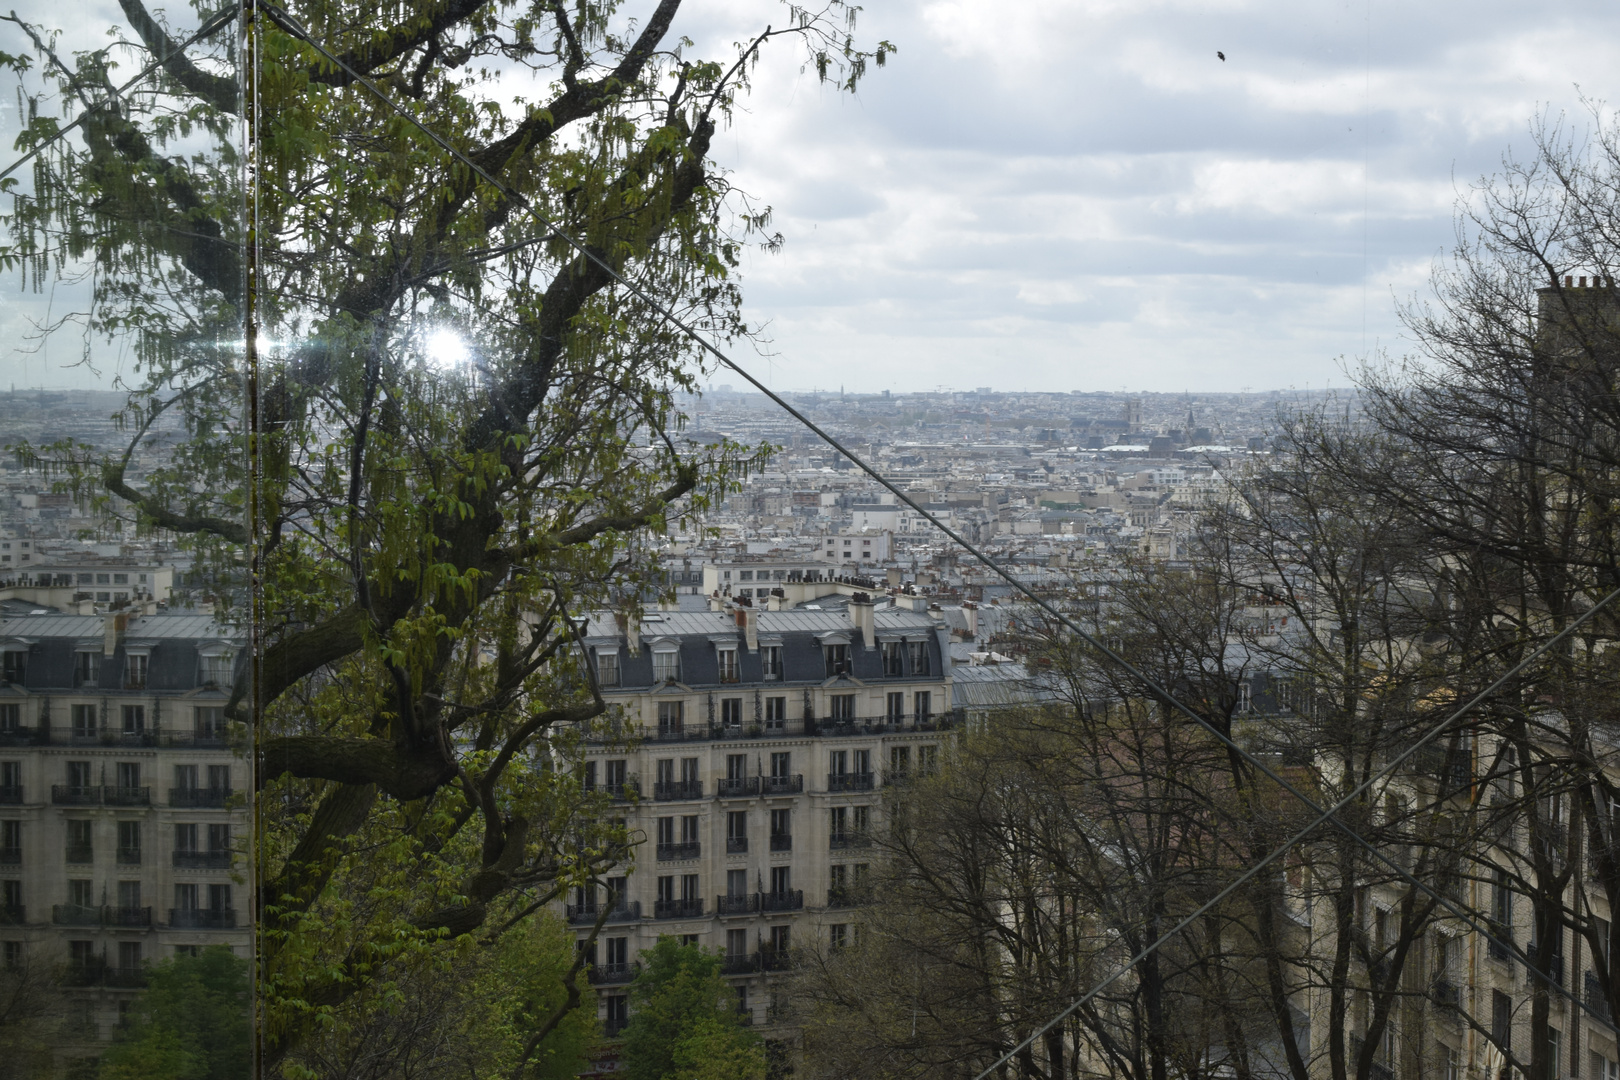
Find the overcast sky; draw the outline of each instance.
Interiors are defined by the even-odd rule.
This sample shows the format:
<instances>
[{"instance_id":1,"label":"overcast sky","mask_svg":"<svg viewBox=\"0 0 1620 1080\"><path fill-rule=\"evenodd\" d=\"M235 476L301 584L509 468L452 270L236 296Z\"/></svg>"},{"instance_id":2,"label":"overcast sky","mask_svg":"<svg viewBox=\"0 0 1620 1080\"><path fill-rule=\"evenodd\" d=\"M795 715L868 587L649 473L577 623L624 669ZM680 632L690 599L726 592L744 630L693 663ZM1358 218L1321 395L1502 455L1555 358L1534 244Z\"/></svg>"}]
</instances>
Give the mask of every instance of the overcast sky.
<instances>
[{"instance_id":1,"label":"overcast sky","mask_svg":"<svg viewBox=\"0 0 1620 1080\"><path fill-rule=\"evenodd\" d=\"M900 51L852 97L818 86L789 40L769 45L745 113L717 140L714 157L752 197L773 207L786 244L778 254L749 253L743 281L749 319L767 329L772 356L750 361L774 386L867 391L918 388L1225 390L1344 385L1343 366L1374 350L1404 351L1394 303L1423 289L1430 266L1450 246L1455 197L1525 139L1532 118L1545 110L1587 124L1582 98L1618 100L1620 8L1594 1L1536 5L1479 0L1264 2L1237 0L872 0L857 22L862 40L891 39ZM687 0L676 26L710 56L788 14L775 0ZM81 383L87 373L64 370L80 346L66 339L31 357L15 351L24 306L37 315L48 296L20 304L11 282L0 306L6 348L0 386ZM83 0L81 31L120 20L114 0Z\"/></svg>"},{"instance_id":2,"label":"overcast sky","mask_svg":"<svg viewBox=\"0 0 1620 1080\"><path fill-rule=\"evenodd\" d=\"M716 147L742 187L773 207L787 243L779 254L750 256L744 283L750 318L769 326L776 357L754 364L781 387L1214 390L1344 385L1343 366L1370 351L1405 352L1394 303L1423 289L1431 266L1452 244L1454 200L1513 147L1525 147L1530 119L1545 109L1587 126L1586 98L1614 101L1620 55L1620 8L1602 3L1404 2L1153 2L1149 0L877 0L860 15L859 36L893 40L900 52L851 99L820 88L786 41L772 44L745 115ZM718 1L686 10L698 41L729 40L762 21L758 2Z\"/></svg>"}]
</instances>

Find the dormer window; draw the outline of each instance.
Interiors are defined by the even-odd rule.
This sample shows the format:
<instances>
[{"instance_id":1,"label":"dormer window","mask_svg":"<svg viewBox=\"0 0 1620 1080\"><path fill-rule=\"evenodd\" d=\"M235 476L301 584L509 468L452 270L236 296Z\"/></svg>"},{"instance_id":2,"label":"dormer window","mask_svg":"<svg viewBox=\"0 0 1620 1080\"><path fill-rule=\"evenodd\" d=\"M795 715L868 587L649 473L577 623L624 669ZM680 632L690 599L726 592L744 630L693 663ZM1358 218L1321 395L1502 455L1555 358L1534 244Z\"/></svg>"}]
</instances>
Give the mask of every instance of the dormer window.
<instances>
[{"instance_id":1,"label":"dormer window","mask_svg":"<svg viewBox=\"0 0 1620 1080\"><path fill-rule=\"evenodd\" d=\"M102 654L100 645L92 649L83 649L75 652L74 671L74 683L75 687L96 686L99 682L99 671Z\"/></svg>"},{"instance_id":2,"label":"dormer window","mask_svg":"<svg viewBox=\"0 0 1620 1080\"><path fill-rule=\"evenodd\" d=\"M781 645L767 645L761 647L760 652L764 679L775 680L782 678L782 668Z\"/></svg>"},{"instance_id":3,"label":"dormer window","mask_svg":"<svg viewBox=\"0 0 1620 1080\"><path fill-rule=\"evenodd\" d=\"M144 653L132 653L125 656L124 689L136 690L145 689L147 685L149 656Z\"/></svg>"},{"instance_id":4,"label":"dormer window","mask_svg":"<svg viewBox=\"0 0 1620 1080\"><path fill-rule=\"evenodd\" d=\"M928 645L926 641L912 641L907 642L909 657L910 672L913 676L930 674L930 665Z\"/></svg>"},{"instance_id":5,"label":"dormer window","mask_svg":"<svg viewBox=\"0 0 1620 1080\"><path fill-rule=\"evenodd\" d=\"M680 676L679 663L679 651L675 648L658 649L654 648L653 653L654 679L658 683L665 683L678 681Z\"/></svg>"},{"instance_id":6,"label":"dormer window","mask_svg":"<svg viewBox=\"0 0 1620 1080\"><path fill-rule=\"evenodd\" d=\"M828 677L849 673L848 645L844 643L825 643L823 647L825 659L825 672Z\"/></svg>"},{"instance_id":7,"label":"dormer window","mask_svg":"<svg viewBox=\"0 0 1620 1080\"><path fill-rule=\"evenodd\" d=\"M736 683L739 679L738 652L736 646L730 647L718 647L717 652L719 671L719 681L723 683Z\"/></svg>"},{"instance_id":8,"label":"dormer window","mask_svg":"<svg viewBox=\"0 0 1620 1080\"><path fill-rule=\"evenodd\" d=\"M597 653L597 678L599 686L608 687L616 687L620 685L620 675L619 656L616 651L599 651Z\"/></svg>"},{"instance_id":9,"label":"dormer window","mask_svg":"<svg viewBox=\"0 0 1620 1080\"><path fill-rule=\"evenodd\" d=\"M904 643L897 641L885 641L881 643L882 663L882 668L884 676L900 676L904 674L903 665Z\"/></svg>"},{"instance_id":10,"label":"dormer window","mask_svg":"<svg viewBox=\"0 0 1620 1080\"><path fill-rule=\"evenodd\" d=\"M199 650L198 684L206 688L218 688L228 686L232 681L234 653L228 649L214 647Z\"/></svg>"},{"instance_id":11,"label":"dormer window","mask_svg":"<svg viewBox=\"0 0 1620 1080\"><path fill-rule=\"evenodd\" d=\"M0 656L0 681L19 684L25 681L27 668L28 654L26 647L20 648L7 648Z\"/></svg>"}]
</instances>

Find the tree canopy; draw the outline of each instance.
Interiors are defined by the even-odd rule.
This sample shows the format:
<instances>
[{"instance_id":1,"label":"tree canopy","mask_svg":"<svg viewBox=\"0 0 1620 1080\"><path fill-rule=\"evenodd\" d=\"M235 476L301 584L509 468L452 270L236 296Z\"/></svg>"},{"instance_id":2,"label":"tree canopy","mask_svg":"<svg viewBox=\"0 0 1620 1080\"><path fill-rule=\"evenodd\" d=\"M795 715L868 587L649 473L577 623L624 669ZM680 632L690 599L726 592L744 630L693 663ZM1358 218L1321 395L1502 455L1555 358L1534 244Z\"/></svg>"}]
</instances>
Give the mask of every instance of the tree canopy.
<instances>
[{"instance_id":1,"label":"tree canopy","mask_svg":"<svg viewBox=\"0 0 1620 1080\"><path fill-rule=\"evenodd\" d=\"M741 1024L734 990L722 979L719 957L693 944L684 945L668 935L643 954L643 966L629 990L634 1011L623 1035L622 1065L629 1080L764 1080L766 1060L762 1041Z\"/></svg>"}]
</instances>

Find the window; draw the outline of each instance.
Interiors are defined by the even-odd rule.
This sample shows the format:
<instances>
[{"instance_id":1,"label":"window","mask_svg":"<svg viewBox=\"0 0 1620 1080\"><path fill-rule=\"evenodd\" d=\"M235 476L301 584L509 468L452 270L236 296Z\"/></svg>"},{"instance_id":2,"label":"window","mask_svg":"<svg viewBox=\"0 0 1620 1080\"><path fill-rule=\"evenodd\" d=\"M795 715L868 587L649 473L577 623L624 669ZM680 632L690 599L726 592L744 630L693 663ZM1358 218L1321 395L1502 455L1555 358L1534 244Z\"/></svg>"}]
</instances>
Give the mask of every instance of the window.
<instances>
[{"instance_id":1,"label":"window","mask_svg":"<svg viewBox=\"0 0 1620 1080\"><path fill-rule=\"evenodd\" d=\"M231 886L227 884L209 884L208 889L209 909L215 911L221 911L228 910L231 906Z\"/></svg>"},{"instance_id":2,"label":"window","mask_svg":"<svg viewBox=\"0 0 1620 1080\"><path fill-rule=\"evenodd\" d=\"M620 674L619 657L616 652L599 652L597 656L597 675L598 683L604 687L617 687L620 683Z\"/></svg>"},{"instance_id":3,"label":"window","mask_svg":"<svg viewBox=\"0 0 1620 1080\"><path fill-rule=\"evenodd\" d=\"M916 722L927 722L931 717L931 693L926 691L914 693L914 710Z\"/></svg>"},{"instance_id":4,"label":"window","mask_svg":"<svg viewBox=\"0 0 1620 1080\"><path fill-rule=\"evenodd\" d=\"M700 885L700 876L696 874L686 874L681 877L681 900L688 902L694 902L699 900L701 896Z\"/></svg>"},{"instance_id":5,"label":"window","mask_svg":"<svg viewBox=\"0 0 1620 1080\"><path fill-rule=\"evenodd\" d=\"M782 675L782 668L781 647L776 645L768 645L761 648L762 673L765 679L780 679Z\"/></svg>"},{"instance_id":6,"label":"window","mask_svg":"<svg viewBox=\"0 0 1620 1080\"><path fill-rule=\"evenodd\" d=\"M628 962L628 939L624 937L612 937L605 939L606 964L610 967L623 968Z\"/></svg>"},{"instance_id":7,"label":"window","mask_svg":"<svg viewBox=\"0 0 1620 1080\"><path fill-rule=\"evenodd\" d=\"M23 906L22 881L13 879L9 879L0 884L0 905L9 911L15 911Z\"/></svg>"},{"instance_id":8,"label":"window","mask_svg":"<svg viewBox=\"0 0 1620 1080\"><path fill-rule=\"evenodd\" d=\"M867 749L859 749L852 752L852 772L861 775L868 775L872 772L871 763L871 751Z\"/></svg>"},{"instance_id":9,"label":"window","mask_svg":"<svg viewBox=\"0 0 1620 1080\"><path fill-rule=\"evenodd\" d=\"M0 821L0 851L21 853L22 822L15 820Z\"/></svg>"},{"instance_id":10,"label":"window","mask_svg":"<svg viewBox=\"0 0 1620 1080\"><path fill-rule=\"evenodd\" d=\"M118 821L117 832L118 857L120 862L137 863L141 861L142 838L141 833L141 823L137 821Z\"/></svg>"},{"instance_id":11,"label":"window","mask_svg":"<svg viewBox=\"0 0 1620 1080\"><path fill-rule=\"evenodd\" d=\"M830 643L824 645L825 667L825 675L829 677L847 673L849 669L848 654L848 645L840 643Z\"/></svg>"},{"instance_id":12,"label":"window","mask_svg":"<svg viewBox=\"0 0 1620 1080\"><path fill-rule=\"evenodd\" d=\"M213 852L228 852L231 848L231 826L227 824L208 824L208 849Z\"/></svg>"},{"instance_id":13,"label":"window","mask_svg":"<svg viewBox=\"0 0 1620 1080\"><path fill-rule=\"evenodd\" d=\"M1492 990L1492 998L1490 1040L1505 1052L1511 1050L1512 1010L1510 996L1498 990Z\"/></svg>"},{"instance_id":14,"label":"window","mask_svg":"<svg viewBox=\"0 0 1620 1080\"><path fill-rule=\"evenodd\" d=\"M773 840L791 835L791 810L784 808L770 810L770 834Z\"/></svg>"},{"instance_id":15,"label":"window","mask_svg":"<svg viewBox=\"0 0 1620 1080\"><path fill-rule=\"evenodd\" d=\"M681 759L681 780L686 783L695 783L699 781L699 759L695 757L686 757Z\"/></svg>"},{"instance_id":16,"label":"window","mask_svg":"<svg viewBox=\"0 0 1620 1080\"><path fill-rule=\"evenodd\" d=\"M914 676L930 674L930 662L928 645L927 641L907 641L907 649L910 673Z\"/></svg>"},{"instance_id":17,"label":"window","mask_svg":"<svg viewBox=\"0 0 1620 1080\"><path fill-rule=\"evenodd\" d=\"M664 816L656 819L656 842L661 846L671 845L675 843L675 820L673 816Z\"/></svg>"},{"instance_id":18,"label":"window","mask_svg":"<svg viewBox=\"0 0 1620 1080\"><path fill-rule=\"evenodd\" d=\"M789 893L791 889L791 866L776 866L771 868L770 875L770 884L771 892L778 895Z\"/></svg>"},{"instance_id":19,"label":"window","mask_svg":"<svg viewBox=\"0 0 1620 1080\"><path fill-rule=\"evenodd\" d=\"M93 584L93 576L88 573L79 573L76 577L77 584L83 585L88 584Z\"/></svg>"},{"instance_id":20,"label":"window","mask_svg":"<svg viewBox=\"0 0 1620 1080\"><path fill-rule=\"evenodd\" d=\"M101 585L110 584L110 575L106 573L97 573L95 584Z\"/></svg>"},{"instance_id":21,"label":"window","mask_svg":"<svg viewBox=\"0 0 1620 1080\"><path fill-rule=\"evenodd\" d=\"M12 683L24 683L26 676L28 653L20 650L8 650L3 653L3 670L0 670L0 680Z\"/></svg>"},{"instance_id":22,"label":"window","mask_svg":"<svg viewBox=\"0 0 1620 1080\"><path fill-rule=\"evenodd\" d=\"M116 766L117 787L125 792L141 788L141 765L137 762L119 762Z\"/></svg>"},{"instance_id":23,"label":"window","mask_svg":"<svg viewBox=\"0 0 1620 1080\"><path fill-rule=\"evenodd\" d=\"M66 822L67 830L66 861L70 863L87 863L93 860L93 823L88 820L70 820Z\"/></svg>"},{"instance_id":24,"label":"window","mask_svg":"<svg viewBox=\"0 0 1620 1080\"><path fill-rule=\"evenodd\" d=\"M853 721L856 715L855 710L855 695L849 694L830 695L830 719L837 721Z\"/></svg>"},{"instance_id":25,"label":"window","mask_svg":"<svg viewBox=\"0 0 1620 1080\"><path fill-rule=\"evenodd\" d=\"M622 759L615 759L604 762L604 787L613 794L621 794L626 783L626 761Z\"/></svg>"},{"instance_id":26,"label":"window","mask_svg":"<svg viewBox=\"0 0 1620 1080\"><path fill-rule=\"evenodd\" d=\"M147 686L148 664L148 655L139 653L127 655L125 659L125 669L124 688L129 689L143 689Z\"/></svg>"},{"instance_id":27,"label":"window","mask_svg":"<svg viewBox=\"0 0 1620 1080\"><path fill-rule=\"evenodd\" d=\"M20 725L20 707L17 703L10 704L0 704L0 733L13 733L17 731Z\"/></svg>"},{"instance_id":28,"label":"window","mask_svg":"<svg viewBox=\"0 0 1620 1080\"><path fill-rule=\"evenodd\" d=\"M7 940L4 944L4 957L3 962L5 970L16 970L22 966L23 955L21 942Z\"/></svg>"},{"instance_id":29,"label":"window","mask_svg":"<svg viewBox=\"0 0 1620 1080\"><path fill-rule=\"evenodd\" d=\"M190 791L198 789L198 769L197 765L174 765L175 788Z\"/></svg>"},{"instance_id":30,"label":"window","mask_svg":"<svg viewBox=\"0 0 1620 1080\"><path fill-rule=\"evenodd\" d=\"M112 584L129 584L129 577L127 573L114 573L112 580Z\"/></svg>"},{"instance_id":31,"label":"window","mask_svg":"<svg viewBox=\"0 0 1620 1080\"><path fill-rule=\"evenodd\" d=\"M858 834L865 834L870 832L870 806L860 805L852 807L852 821L854 832Z\"/></svg>"},{"instance_id":32,"label":"window","mask_svg":"<svg viewBox=\"0 0 1620 1080\"><path fill-rule=\"evenodd\" d=\"M198 825L193 823L175 824L175 852L192 853L198 851Z\"/></svg>"},{"instance_id":33,"label":"window","mask_svg":"<svg viewBox=\"0 0 1620 1080\"><path fill-rule=\"evenodd\" d=\"M900 676L904 674L903 661L904 643L897 641L886 641L881 643L882 674L886 676Z\"/></svg>"},{"instance_id":34,"label":"window","mask_svg":"<svg viewBox=\"0 0 1620 1080\"><path fill-rule=\"evenodd\" d=\"M655 764L656 783L661 784L673 784L675 780L675 774L674 759L656 759Z\"/></svg>"},{"instance_id":35,"label":"window","mask_svg":"<svg viewBox=\"0 0 1620 1080\"><path fill-rule=\"evenodd\" d=\"M20 762L14 761L0 762L0 789L4 789L9 793L20 793L22 783Z\"/></svg>"},{"instance_id":36,"label":"window","mask_svg":"<svg viewBox=\"0 0 1620 1080\"><path fill-rule=\"evenodd\" d=\"M721 702L721 717L723 725L730 728L737 728L741 726L743 709L743 698L723 698Z\"/></svg>"},{"instance_id":37,"label":"window","mask_svg":"<svg viewBox=\"0 0 1620 1080\"><path fill-rule=\"evenodd\" d=\"M68 787L75 789L87 789L91 787L91 763L87 761L68 761L66 765L66 775Z\"/></svg>"},{"instance_id":38,"label":"window","mask_svg":"<svg viewBox=\"0 0 1620 1080\"><path fill-rule=\"evenodd\" d=\"M679 665L679 652L672 650L657 651L653 652L654 672L654 680L658 683L677 682L680 676Z\"/></svg>"},{"instance_id":39,"label":"window","mask_svg":"<svg viewBox=\"0 0 1620 1080\"><path fill-rule=\"evenodd\" d=\"M200 740L216 740L223 739L225 732L225 725L222 707L212 706L210 707L195 707L193 711L194 717L194 736Z\"/></svg>"},{"instance_id":40,"label":"window","mask_svg":"<svg viewBox=\"0 0 1620 1080\"><path fill-rule=\"evenodd\" d=\"M838 950L846 947L848 940L848 924L831 924L829 928L829 947L833 950Z\"/></svg>"},{"instance_id":41,"label":"window","mask_svg":"<svg viewBox=\"0 0 1620 1080\"><path fill-rule=\"evenodd\" d=\"M771 771L770 775L774 778L785 778L791 775L791 752L772 752L771 757Z\"/></svg>"},{"instance_id":42,"label":"window","mask_svg":"<svg viewBox=\"0 0 1620 1080\"><path fill-rule=\"evenodd\" d=\"M933 745L922 745L917 748L917 771L920 776L932 776L938 771L937 747Z\"/></svg>"},{"instance_id":43,"label":"window","mask_svg":"<svg viewBox=\"0 0 1620 1080\"><path fill-rule=\"evenodd\" d=\"M680 942L682 946L699 946L700 935L696 934L684 934L680 936Z\"/></svg>"},{"instance_id":44,"label":"window","mask_svg":"<svg viewBox=\"0 0 1620 1080\"><path fill-rule=\"evenodd\" d=\"M1238 693L1235 711L1239 714L1248 714L1252 708L1252 688L1248 682L1240 682L1238 686Z\"/></svg>"},{"instance_id":45,"label":"window","mask_svg":"<svg viewBox=\"0 0 1620 1080\"><path fill-rule=\"evenodd\" d=\"M737 841L741 841L744 846L739 850L746 850L747 828L747 811L729 811L727 815L727 828L728 848Z\"/></svg>"},{"instance_id":46,"label":"window","mask_svg":"<svg viewBox=\"0 0 1620 1080\"><path fill-rule=\"evenodd\" d=\"M780 730L785 726L786 714L786 697L777 696L765 698L765 727L769 730Z\"/></svg>"},{"instance_id":47,"label":"window","mask_svg":"<svg viewBox=\"0 0 1620 1080\"><path fill-rule=\"evenodd\" d=\"M847 834L848 828L848 807L829 807L829 830L831 835L835 837L841 837Z\"/></svg>"},{"instance_id":48,"label":"window","mask_svg":"<svg viewBox=\"0 0 1620 1080\"><path fill-rule=\"evenodd\" d=\"M726 935L726 956L731 957L739 957L746 956L748 952L747 931L743 929L729 929Z\"/></svg>"},{"instance_id":49,"label":"window","mask_svg":"<svg viewBox=\"0 0 1620 1080\"><path fill-rule=\"evenodd\" d=\"M835 776L843 776L847 774L848 768L848 753L844 751L830 751L829 756L829 774Z\"/></svg>"},{"instance_id":50,"label":"window","mask_svg":"<svg viewBox=\"0 0 1620 1080\"><path fill-rule=\"evenodd\" d=\"M695 815L687 815L680 818L681 829L680 842L686 844L699 842L699 817Z\"/></svg>"},{"instance_id":51,"label":"window","mask_svg":"<svg viewBox=\"0 0 1620 1080\"><path fill-rule=\"evenodd\" d=\"M733 683L739 680L738 653L736 647L722 647L717 649L717 653L719 672L719 681L723 683Z\"/></svg>"},{"instance_id":52,"label":"window","mask_svg":"<svg viewBox=\"0 0 1620 1080\"><path fill-rule=\"evenodd\" d=\"M143 705L123 705L122 710L122 726L123 734L127 736L137 736L145 733L145 711Z\"/></svg>"},{"instance_id":53,"label":"window","mask_svg":"<svg viewBox=\"0 0 1620 1080\"><path fill-rule=\"evenodd\" d=\"M214 648L199 654L198 683L204 687L220 687L227 686L232 682L233 654L230 650Z\"/></svg>"},{"instance_id":54,"label":"window","mask_svg":"<svg viewBox=\"0 0 1620 1080\"><path fill-rule=\"evenodd\" d=\"M770 941L772 950L776 952L788 952L791 946L790 925L780 925L771 927Z\"/></svg>"},{"instance_id":55,"label":"window","mask_svg":"<svg viewBox=\"0 0 1620 1080\"><path fill-rule=\"evenodd\" d=\"M891 747L889 774L897 778L902 778L908 775L910 771L910 747Z\"/></svg>"},{"instance_id":56,"label":"window","mask_svg":"<svg viewBox=\"0 0 1620 1080\"><path fill-rule=\"evenodd\" d=\"M660 736L678 736L683 733L684 725L684 702L678 701L662 701L657 704L658 714L658 728Z\"/></svg>"},{"instance_id":57,"label":"window","mask_svg":"<svg viewBox=\"0 0 1620 1080\"><path fill-rule=\"evenodd\" d=\"M68 883L68 900L71 905L87 908L95 906L93 884L90 879L71 879Z\"/></svg>"},{"instance_id":58,"label":"window","mask_svg":"<svg viewBox=\"0 0 1620 1080\"><path fill-rule=\"evenodd\" d=\"M1547 1072L1548 1080L1562 1080L1563 1074L1562 1049L1562 1033L1558 1028L1548 1027L1548 1068Z\"/></svg>"},{"instance_id":59,"label":"window","mask_svg":"<svg viewBox=\"0 0 1620 1080\"><path fill-rule=\"evenodd\" d=\"M135 909L141 907L141 882L137 880L122 880L117 883L118 906L126 910Z\"/></svg>"},{"instance_id":60,"label":"window","mask_svg":"<svg viewBox=\"0 0 1620 1080\"><path fill-rule=\"evenodd\" d=\"M604 1029L610 1034L615 1034L622 1030L628 1023L628 998L623 995L612 995L604 997L605 1007Z\"/></svg>"},{"instance_id":61,"label":"window","mask_svg":"<svg viewBox=\"0 0 1620 1080\"><path fill-rule=\"evenodd\" d=\"M230 776L230 765L208 765L207 770L208 786L210 790L227 792L231 789Z\"/></svg>"},{"instance_id":62,"label":"window","mask_svg":"<svg viewBox=\"0 0 1620 1080\"><path fill-rule=\"evenodd\" d=\"M732 869L727 871L727 896L733 898L745 896L748 892L747 883L747 871L743 869Z\"/></svg>"},{"instance_id":63,"label":"window","mask_svg":"<svg viewBox=\"0 0 1620 1080\"><path fill-rule=\"evenodd\" d=\"M904 692L891 692L886 695L886 719L890 722L898 722L904 719L904 712L905 696Z\"/></svg>"}]
</instances>

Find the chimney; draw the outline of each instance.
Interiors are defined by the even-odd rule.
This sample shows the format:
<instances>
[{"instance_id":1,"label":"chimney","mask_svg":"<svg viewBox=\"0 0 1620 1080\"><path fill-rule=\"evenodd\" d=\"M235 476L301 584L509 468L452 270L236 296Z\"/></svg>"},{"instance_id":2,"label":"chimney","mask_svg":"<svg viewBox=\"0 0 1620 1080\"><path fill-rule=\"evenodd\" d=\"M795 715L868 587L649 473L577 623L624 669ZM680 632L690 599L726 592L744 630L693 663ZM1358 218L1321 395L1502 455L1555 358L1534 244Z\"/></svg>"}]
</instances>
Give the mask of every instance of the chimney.
<instances>
[{"instance_id":1,"label":"chimney","mask_svg":"<svg viewBox=\"0 0 1620 1080\"><path fill-rule=\"evenodd\" d=\"M970 638L976 641L978 637L978 605L972 601L963 601L962 610Z\"/></svg>"},{"instance_id":2,"label":"chimney","mask_svg":"<svg viewBox=\"0 0 1620 1080\"><path fill-rule=\"evenodd\" d=\"M855 592L851 597L848 606L850 620L858 632L862 635L865 647L870 649L875 647L875 608L870 595L864 592Z\"/></svg>"},{"instance_id":3,"label":"chimney","mask_svg":"<svg viewBox=\"0 0 1620 1080\"><path fill-rule=\"evenodd\" d=\"M640 656L640 636L639 617L633 618L629 612L616 612L614 616L618 631L625 637L629 654L633 656Z\"/></svg>"},{"instance_id":4,"label":"chimney","mask_svg":"<svg viewBox=\"0 0 1620 1080\"><path fill-rule=\"evenodd\" d=\"M115 654L119 638L122 634L125 624L125 616L108 614L104 616L104 630L103 653L104 657L110 657Z\"/></svg>"},{"instance_id":5,"label":"chimney","mask_svg":"<svg viewBox=\"0 0 1620 1080\"><path fill-rule=\"evenodd\" d=\"M757 652L759 648L758 633L758 609L750 606L742 609L745 621L744 628L746 649L750 652Z\"/></svg>"}]
</instances>

